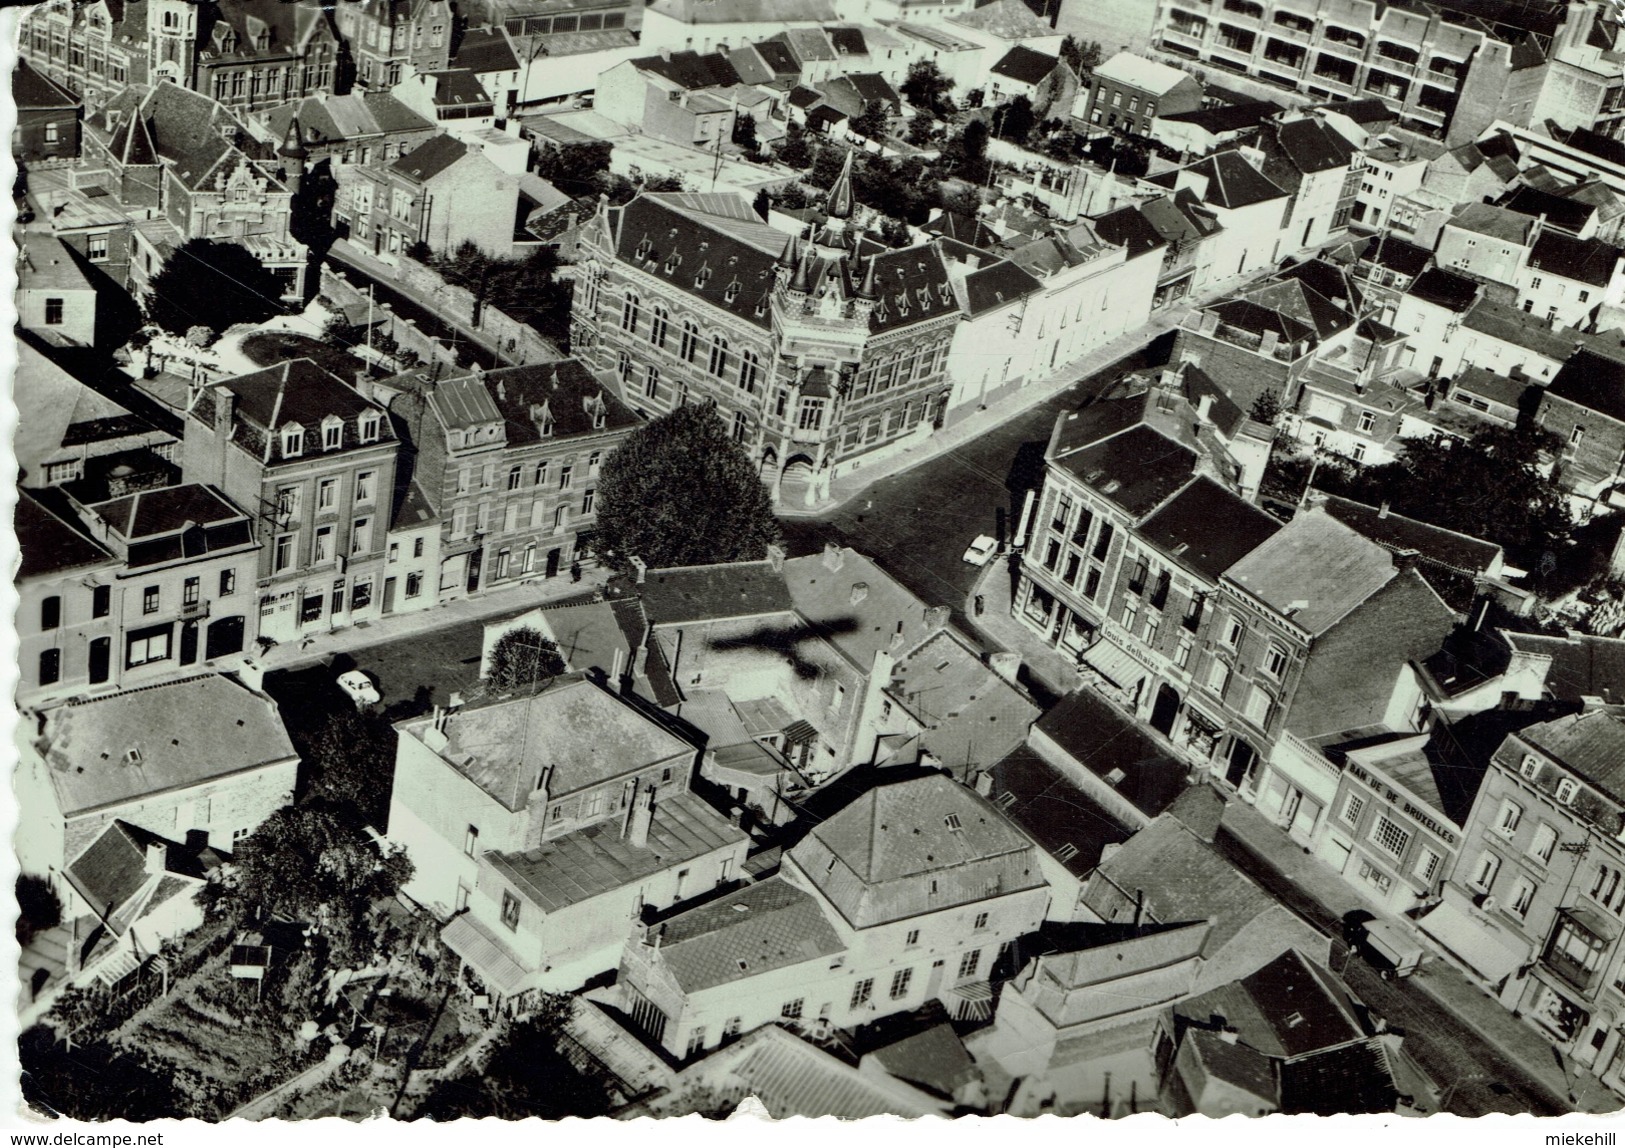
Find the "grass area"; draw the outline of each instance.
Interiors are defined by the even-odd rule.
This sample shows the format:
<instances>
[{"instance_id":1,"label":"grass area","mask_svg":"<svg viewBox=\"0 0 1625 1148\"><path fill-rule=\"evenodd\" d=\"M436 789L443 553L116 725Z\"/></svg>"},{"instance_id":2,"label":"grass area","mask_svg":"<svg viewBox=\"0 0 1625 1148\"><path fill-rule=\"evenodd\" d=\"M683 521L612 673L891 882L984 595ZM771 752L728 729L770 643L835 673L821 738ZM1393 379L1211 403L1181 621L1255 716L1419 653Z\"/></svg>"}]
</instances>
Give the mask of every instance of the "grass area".
<instances>
[{"instance_id":1,"label":"grass area","mask_svg":"<svg viewBox=\"0 0 1625 1148\"><path fill-rule=\"evenodd\" d=\"M365 362L340 347L300 334L283 331L262 331L246 337L241 344L242 354L261 366L270 366L298 358L308 358L345 381L353 380L357 371L365 368Z\"/></svg>"}]
</instances>

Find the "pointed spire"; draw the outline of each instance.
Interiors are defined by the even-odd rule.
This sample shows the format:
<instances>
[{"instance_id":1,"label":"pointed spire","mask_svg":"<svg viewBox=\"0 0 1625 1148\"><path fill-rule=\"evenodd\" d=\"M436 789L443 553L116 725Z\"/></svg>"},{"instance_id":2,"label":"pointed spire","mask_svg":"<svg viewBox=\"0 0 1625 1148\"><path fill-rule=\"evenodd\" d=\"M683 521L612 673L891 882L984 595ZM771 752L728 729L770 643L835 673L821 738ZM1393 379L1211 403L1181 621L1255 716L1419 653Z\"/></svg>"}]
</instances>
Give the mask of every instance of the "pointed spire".
<instances>
[{"instance_id":1,"label":"pointed spire","mask_svg":"<svg viewBox=\"0 0 1625 1148\"><path fill-rule=\"evenodd\" d=\"M308 152L304 144L302 129L297 116L292 116L290 120L281 145L278 150L278 155L285 158L296 159L303 159L308 158Z\"/></svg>"},{"instance_id":2,"label":"pointed spire","mask_svg":"<svg viewBox=\"0 0 1625 1148\"><path fill-rule=\"evenodd\" d=\"M782 252L777 261L779 266L785 268L794 268L799 261L801 251L798 236L793 233L788 239Z\"/></svg>"},{"instance_id":3,"label":"pointed spire","mask_svg":"<svg viewBox=\"0 0 1625 1148\"><path fill-rule=\"evenodd\" d=\"M801 259L790 284L790 290L804 294L810 294L812 290L812 274L813 252L810 246L803 250Z\"/></svg>"},{"instance_id":4,"label":"pointed spire","mask_svg":"<svg viewBox=\"0 0 1625 1148\"><path fill-rule=\"evenodd\" d=\"M863 281L858 290L858 296L867 299L874 299L878 297L877 255L870 255L868 264Z\"/></svg>"},{"instance_id":5,"label":"pointed spire","mask_svg":"<svg viewBox=\"0 0 1625 1148\"><path fill-rule=\"evenodd\" d=\"M826 201L826 213L832 218L845 220L852 216L855 204L852 181L854 150L848 150L840 174L831 186Z\"/></svg>"}]
</instances>

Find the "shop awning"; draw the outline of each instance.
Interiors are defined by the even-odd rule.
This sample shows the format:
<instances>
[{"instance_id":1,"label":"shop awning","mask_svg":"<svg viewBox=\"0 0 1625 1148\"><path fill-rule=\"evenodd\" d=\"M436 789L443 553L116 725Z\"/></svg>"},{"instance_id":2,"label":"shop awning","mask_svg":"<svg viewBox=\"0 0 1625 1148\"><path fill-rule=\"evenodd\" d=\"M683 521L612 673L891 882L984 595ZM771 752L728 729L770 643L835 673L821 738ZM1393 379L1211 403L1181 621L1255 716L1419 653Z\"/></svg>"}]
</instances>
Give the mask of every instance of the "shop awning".
<instances>
[{"instance_id":1,"label":"shop awning","mask_svg":"<svg viewBox=\"0 0 1625 1148\"><path fill-rule=\"evenodd\" d=\"M506 995L512 995L520 988L527 973L514 955L493 935L485 929L468 913L462 913L447 924L441 934L441 940L455 953L469 964L489 986Z\"/></svg>"},{"instance_id":2,"label":"shop awning","mask_svg":"<svg viewBox=\"0 0 1625 1148\"><path fill-rule=\"evenodd\" d=\"M1530 958L1527 944L1486 923L1474 919L1465 904L1456 903L1447 895L1447 899L1418 921L1421 930L1476 972L1486 983L1495 984L1501 982Z\"/></svg>"},{"instance_id":3,"label":"shop awning","mask_svg":"<svg viewBox=\"0 0 1625 1148\"><path fill-rule=\"evenodd\" d=\"M1120 689L1126 690L1145 677L1146 671L1131 655L1111 641L1103 639L1092 646L1084 656L1085 663L1098 672Z\"/></svg>"}]
</instances>

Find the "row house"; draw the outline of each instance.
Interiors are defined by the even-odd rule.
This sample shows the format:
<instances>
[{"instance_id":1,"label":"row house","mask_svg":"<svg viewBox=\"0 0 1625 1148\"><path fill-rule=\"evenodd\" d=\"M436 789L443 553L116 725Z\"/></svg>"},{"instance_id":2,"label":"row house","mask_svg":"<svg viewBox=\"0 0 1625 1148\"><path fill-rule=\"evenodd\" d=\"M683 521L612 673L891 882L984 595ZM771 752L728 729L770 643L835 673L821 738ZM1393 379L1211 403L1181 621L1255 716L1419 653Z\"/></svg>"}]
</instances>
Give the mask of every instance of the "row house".
<instances>
[{"instance_id":1,"label":"row house","mask_svg":"<svg viewBox=\"0 0 1625 1148\"><path fill-rule=\"evenodd\" d=\"M56 0L30 9L22 18L18 42L19 59L82 101L87 112L96 109L131 83L146 83L149 73L149 22L175 36L178 45L196 38L197 8L184 2L128 5L117 0L93 0L89 3Z\"/></svg>"},{"instance_id":2,"label":"row house","mask_svg":"<svg viewBox=\"0 0 1625 1148\"><path fill-rule=\"evenodd\" d=\"M110 583L120 564L111 551L92 540L67 506L54 511L33 492L19 490L14 527L22 555L15 579L19 602L15 621L18 644L18 704L27 705L56 693L83 693L91 683L90 649L94 647L110 650L118 627L111 610Z\"/></svg>"},{"instance_id":3,"label":"row house","mask_svg":"<svg viewBox=\"0 0 1625 1148\"><path fill-rule=\"evenodd\" d=\"M250 125L263 131L264 138L279 144L295 131L312 166L326 160L333 164L381 165L404 156L437 134L433 124L403 105L388 92L353 92L343 95L322 93L266 109L258 114Z\"/></svg>"},{"instance_id":4,"label":"row house","mask_svg":"<svg viewBox=\"0 0 1625 1148\"><path fill-rule=\"evenodd\" d=\"M787 30L820 29L839 22L838 10L827 0L746 0L721 6L704 0L655 0L643 12L639 42L645 51L714 51L764 40Z\"/></svg>"},{"instance_id":5,"label":"row house","mask_svg":"<svg viewBox=\"0 0 1625 1148\"><path fill-rule=\"evenodd\" d=\"M1216 216L1202 205L1193 192L1188 189L1178 194L1161 196L1111 211L1091 221L1098 234L1110 242L1124 247L1130 261L1152 252L1159 259L1151 310L1161 310L1214 282L1214 248L1221 242L1218 236L1221 228Z\"/></svg>"},{"instance_id":6,"label":"row house","mask_svg":"<svg viewBox=\"0 0 1625 1148\"><path fill-rule=\"evenodd\" d=\"M1321 247L1335 235L1346 230L1365 171L1364 156L1360 149L1340 132L1331 117L1310 113L1285 113L1263 123L1251 143L1261 154L1260 168L1265 176L1292 196L1283 223L1284 239L1283 252Z\"/></svg>"},{"instance_id":7,"label":"row house","mask_svg":"<svg viewBox=\"0 0 1625 1148\"><path fill-rule=\"evenodd\" d=\"M1420 190L1429 167L1426 158L1405 145L1381 142L1365 149L1359 185L1350 217L1352 222L1374 228L1382 228L1393 223L1395 200Z\"/></svg>"},{"instance_id":8,"label":"row house","mask_svg":"<svg viewBox=\"0 0 1625 1148\"><path fill-rule=\"evenodd\" d=\"M96 343L98 330L98 291L78 253L49 233L21 233L16 266L17 280L14 298L18 326L53 347L90 347Z\"/></svg>"},{"instance_id":9,"label":"row house","mask_svg":"<svg viewBox=\"0 0 1625 1148\"><path fill-rule=\"evenodd\" d=\"M941 773L874 788L816 826L785 855L779 876L639 931L628 944L618 980L619 1005L651 1041L674 1057L693 1057L748 1031L776 1022L819 1036L941 1001L957 1020L989 1015L989 979L1010 945L1039 926L1050 900L1033 845L985 799Z\"/></svg>"},{"instance_id":10,"label":"row house","mask_svg":"<svg viewBox=\"0 0 1625 1148\"><path fill-rule=\"evenodd\" d=\"M949 238L939 241L963 318L953 333L947 369L954 388L948 407L950 413L967 404L981 405L1063 369L1099 347L1149 321L1161 263L1159 255L1147 255L1143 246L1131 259L1129 246L1107 240L1102 230L1082 220L1043 237L1009 247L1004 259Z\"/></svg>"},{"instance_id":11,"label":"row house","mask_svg":"<svg viewBox=\"0 0 1625 1148\"><path fill-rule=\"evenodd\" d=\"M391 89L392 94L403 104L444 131L458 136L477 135L494 128L497 112L495 101L477 74L471 70L452 67L444 70L413 72Z\"/></svg>"},{"instance_id":12,"label":"row house","mask_svg":"<svg viewBox=\"0 0 1625 1148\"><path fill-rule=\"evenodd\" d=\"M646 194L613 211L605 200L581 236L582 258L572 306L572 343L591 366L615 371L627 401L652 415L692 401L713 401L737 441L761 464L775 499L802 493L812 505L835 478L931 434L942 418L951 390L945 366L960 314L943 252L930 244L895 250L873 241L852 224L855 207L848 169L830 189L827 223L807 237L787 236L759 220L743 197Z\"/></svg>"},{"instance_id":13,"label":"row house","mask_svg":"<svg viewBox=\"0 0 1625 1148\"><path fill-rule=\"evenodd\" d=\"M192 237L235 243L252 253L282 285L286 300L303 299L308 250L291 233L293 206L304 167L297 145L282 156L250 139L236 118L219 102L169 82L150 87L130 86L86 120L84 172L101 175L104 188L130 218L153 221L134 228L134 243L130 255L130 279L139 292L161 268L171 250Z\"/></svg>"},{"instance_id":14,"label":"row house","mask_svg":"<svg viewBox=\"0 0 1625 1148\"><path fill-rule=\"evenodd\" d=\"M310 0L224 0L206 11L214 18L200 22L194 49L196 57L177 62L180 67L195 70L195 78L171 77L243 114L316 93L337 89L343 45L334 23L334 9ZM174 0L158 2L197 12L199 7ZM165 78L155 69L153 78Z\"/></svg>"},{"instance_id":15,"label":"row house","mask_svg":"<svg viewBox=\"0 0 1625 1148\"><path fill-rule=\"evenodd\" d=\"M1505 207L1475 203L1461 209L1443 229L1436 249L1439 266L1515 288L1517 305L1553 325L1583 327L1603 306L1616 306L1625 292L1625 276L1621 272L1622 251L1607 242L1564 231L1561 223L1551 222L1554 206L1589 206L1526 188L1516 192ZM1581 211L1558 217L1574 223L1582 233L1597 228L1597 212ZM1526 212L1535 199L1549 200L1537 216Z\"/></svg>"},{"instance_id":16,"label":"row house","mask_svg":"<svg viewBox=\"0 0 1625 1148\"><path fill-rule=\"evenodd\" d=\"M336 224L356 246L387 263L396 263L421 243L437 254L450 254L467 241L490 255L505 256L511 252L519 205L518 179L497 165L481 146L444 132L430 138L386 166L378 163L351 168L333 209Z\"/></svg>"},{"instance_id":17,"label":"row house","mask_svg":"<svg viewBox=\"0 0 1625 1148\"><path fill-rule=\"evenodd\" d=\"M1222 709L1196 697L1207 673L1205 645L1224 570L1279 530L1279 524L1234 493L1241 470L1227 446L1247 435L1248 420L1196 368L1189 368L1138 394L1106 398L1059 418L1047 452L1045 481L1034 507L1013 609L1018 620L1078 662L1080 673L1099 693L1167 738L1181 754L1203 763L1236 761L1242 776L1255 766L1261 747L1239 729L1232 732Z\"/></svg>"},{"instance_id":18,"label":"row house","mask_svg":"<svg viewBox=\"0 0 1625 1148\"><path fill-rule=\"evenodd\" d=\"M191 841L228 852L278 809L292 802L299 762L274 701L227 675L206 673L99 697L76 699L41 712L19 731L20 760L16 781L19 803L31 814L17 832L16 845L21 871L56 881L57 876L116 821L176 842Z\"/></svg>"},{"instance_id":19,"label":"row house","mask_svg":"<svg viewBox=\"0 0 1625 1148\"><path fill-rule=\"evenodd\" d=\"M1218 233L1207 253L1212 283L1257 272L1278 261L1286 238L1284 230L1292 205L1292 196L1260 170L1261 156L1256 150L1233 149L1222 151L1187 166L1156 175L1143 181L1153 195L1189 193L1218 224Z\"/></svg>"},{"instance_id":20,"label":"row house","mask_svg":"<svg viewBox=\"0 0 1625 1148\"><path fill-rule=\"evenodd\" d=\"M1203 105L1202 86L1194 77L1183 71L1129 52L1118 52L1093 69L1086 82L1087 93L1080 117L1092 128L1144 136L1152 135L1153 121L1159 118L1199 112Z\"/></svg>"},{"instance_id":21,"label":"row house","mask_svg":"<svg viewBox=\"0 0 1625 1148\"><path fill-rule=\"evenodd\" d=\"M1146 134L1154 140L1180 154L1182 160L1214 153L1254 135L1263 122L1282 111L1281 105L1265 100L1253 100L1236 104L1224 104L1171 114L1158 113Z\"/></svg>"},{"instance_id":22,"label":"row house","mask_svg":"<svg viewBox=\"0 0 1625 1148\"><path fill-rule=\"evenodd\" d=\"M567 991L616 966L628 931L645 911L670 908L741 880L749 838L690 790L697 750L605 687L574 675L543 688L401 723L389 818L391 840L404 846L416 869L403 892L447 921L440 937L488 992L511 1007L524 1008L534 991Z\"/></svg>"},{"instance_id":23,"label":"row house","mask_svg":"<svg viewBox=\"0 0 1625 1148\"><path fill-rule=\"evenodd\" d=\"M1625 477L1625 364L1616 357L1583 346L1563 365L1540 396L1535 418L1538 425L1557 437L1559 476L1564 485L1578 495L1602 498Z\"/></svg>"},{"instance_id":24,"label":"row house","mask_svg":"<svg viewBox=\"0 0 1625 1148\"><path fill-rule=\"evenodd\" d=\"M1395 323L1400 299L1432 264L1432 250L1384 231L1373 237L1351 241L1348 249L1352 258L1351 271L1363 296L1371 304L1369 313L1390 326Z\"/></svg>"},{"instance_id":25,"label":"row house","mask_svg":"<svg viewBox=\"0 0 1625 1148\"><path fill-rule=\"evenodd\" d=\"M743 104L762 108L762 119L777 105L768 92L744 85L729 56L719 52L700 54L686 51L629 60L605 71L598 79L594 108L598 113L643 134L704 150L714 150L719 141L730 140Z\"/></svg>"},{"instance_id":26,"label":"row house","mask_svg":"<svg viewBox=\"0 0 1625 1148\"><path fill-rule=\"evenodd\" d=\"M413 452L412 482L434 517L438 568L427 590L431 601L443 602L537 577L556 577L582 554L597 513L597 484L602 464L638 423L637 417L577 359L498 369L432 382L418 373L384 383L401 394L390 402ZM402 529L418 529L409 520Z\"/></svg>"},{"instance_id":27,"label":"row house","mask_svg":"<svg viewBox=\"0 0 1625 1148\"><path fill-rule=\"evenodd\" d=\"M1559 332L1540 317L1484 295L1480 283L1437 267L1422 272L1399 300L1392 324L1407 332L1408 366L1432 379L1453 378L1474 366L1509 375L1516 370L1535 382L1549 382L1576 349L1577 334Z\"/></svg>"},{"instance_id":28,"label":"row house","mask_svg":"<svg viewBox=\"0 0 1625 1148\"><path fill-rule=\"evenodd\" d=\"M12 139L12 153L18 161L31 167L52 161L77 158L80 150L80 127L83 111L82 100L29 64L26 59L20 59L12 74L11 89L17 120Z\"/></svg>"},{"instance_id":29,"label":"row house","mask_svg":"<svg viewBox=\"0 0 1625 1148\"><path fill-rule=\"evenodd\" d=\"M357 88L383 92L401 82L409 71L433 71L448 67L453 31L453 16L449 0L361 0L337 5L333 10L333 21L348 50Z\"/></svg>"},{"instance_id":30,"label":"row house","mask_svg":"<svg viewBox=\"0 0 1625 1148\"><path fill-rule=\"evenodd\" d=\"M212 485L250 513L261 544L256 567L241 574L258 588L258 637L282 642L376 617L393 607L384 595L386 539L394 507L398 442L396 431L385 411L306 358L209 385L192 398L186 417L184 471L190 479Z\"/></svg>"},{"instance_id":31,"label":"row house","mask_svg":"<svg viewBox=\"0 0 1625 1148\"><path fill-rule=\"evenodd\" d=\"M1493 755L1467 822L1457 862L1438 905L1418 922L1448 956L1564 1054L1616 1091L1625 1091L1620 1052L1625 1040L1625 967L1621 967L1621 916L1625 911L1625 849L1621 848L1622 803L1617 780L1618 764L1625 759L1625 725L1616 707L1589 707L1583 712L1535 724L1508 735Z\"/></svg>"}]
</instances>

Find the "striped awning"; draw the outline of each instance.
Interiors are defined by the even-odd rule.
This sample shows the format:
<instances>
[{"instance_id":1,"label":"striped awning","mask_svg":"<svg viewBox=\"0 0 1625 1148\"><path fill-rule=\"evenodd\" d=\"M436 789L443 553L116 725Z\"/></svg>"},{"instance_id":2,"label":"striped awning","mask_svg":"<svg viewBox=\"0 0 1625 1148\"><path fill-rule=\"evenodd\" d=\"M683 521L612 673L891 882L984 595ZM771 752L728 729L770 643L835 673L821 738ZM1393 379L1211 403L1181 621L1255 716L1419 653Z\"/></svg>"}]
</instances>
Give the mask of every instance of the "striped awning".
<instances>
[{"instance_id":1,"label":"striped awning","mask_svg":"<svg viewBox=\"0 0 1625 1148\"><path fill-rule=\"evenodd\" d=\"M965 1021L985 1020L992 1016L992 989L986 981L968 981L953 986L944 993L944 1002L949 1008L951 1014L956 1020Z\"/></svg>"},{"instance_id":2,"label":"striped awning","mask_svg":"<svg viewBox=\"0 0 1625 1148\"><path fill-rule=\"evenodd\" d=\"M482 926L467 912L452 919L441 933L441 939L450 949L470 965L487 984L506 995L512 995L522 988L527 972L514 955L491 933Z\"/></svg>"},{"instance_id":3,"label":"striped awning","mask_svg":"<svg viewBox=\"0 0 1625 1148\"><path fill-rule=\"evenodd\" d=\"M1102 638L1084 654L1084 662L1119 688L1127 690L1146 676L1146 670L1129 653L1111 641Z\"/></svg>"},{"instance_id":4,"label":"striped awning","mask_svg":"<svg viewBox=\"0 0 1625 1148\"><path fill-rule=\"evenodd\" d=\"M783 733L788 745L814 744L818 739L818 733L815 727L805 720L797 720L784 729Z\"/></svg>"}]
</instances>

